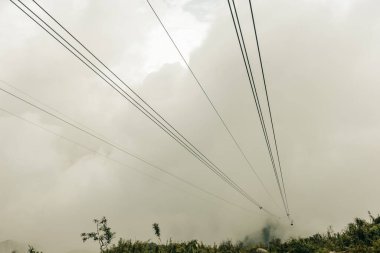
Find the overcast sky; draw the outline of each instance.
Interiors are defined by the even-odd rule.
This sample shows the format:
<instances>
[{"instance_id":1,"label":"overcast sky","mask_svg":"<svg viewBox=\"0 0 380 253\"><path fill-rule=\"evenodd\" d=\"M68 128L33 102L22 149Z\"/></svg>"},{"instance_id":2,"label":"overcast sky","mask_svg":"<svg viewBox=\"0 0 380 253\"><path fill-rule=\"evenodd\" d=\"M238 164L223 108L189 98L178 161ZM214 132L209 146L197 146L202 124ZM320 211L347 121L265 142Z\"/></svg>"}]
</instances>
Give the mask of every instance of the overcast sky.
<instances>
[{"instance_id":1,"label":"overcast sky","mask_svg":"<svg viewBox=\"0 0 380 253\"><path fill-rule=\"evenodd\" d=\"M380 63L380 2L373 0L258 0L253 3L289 204L295 226L291 227L285 218L255 106L226 1L174 0L150 0L230 129L277 203L273 202L247 165L145 1L59 0L39 0L40 4L48 10L126 82L226 173L265 207L280 216L281 236L301 236L324 231L330 225L338 231L355 216L366 217L368 211L379 213L380 112L379 108L380 82L378 67ZM92 218L106 216L118 237L146 240L154 237L151 227L152 222L160 223L163 239L183 240L198 239L211 243L227 239L237 240L262 228L271 218L236 193L54 40L9 1L0 1L0 87L47 108L56 110L67 120L81 124L121 147L178 176L252 211L248 212L209 196L192 188L0 91L0 241L9 239L38 244L47 252L64 252L80 248L94 249L96 245L82 244L79 234L94 229ZM265 99L247 1L236 0L262 103ZM25 4L38 10L31 0L24 0ZM267 120L267 108L263 108Z\"/></svg>"}]
</instances>

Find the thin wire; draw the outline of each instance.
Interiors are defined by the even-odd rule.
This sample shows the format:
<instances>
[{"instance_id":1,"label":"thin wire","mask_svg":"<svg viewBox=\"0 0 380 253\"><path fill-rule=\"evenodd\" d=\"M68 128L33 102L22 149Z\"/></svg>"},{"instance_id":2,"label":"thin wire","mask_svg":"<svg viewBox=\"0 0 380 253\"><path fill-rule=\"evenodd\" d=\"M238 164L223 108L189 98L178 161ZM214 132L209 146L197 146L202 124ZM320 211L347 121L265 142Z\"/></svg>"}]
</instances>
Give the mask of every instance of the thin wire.
<instances>
[{"instance_id":1,"label":"thin wire","mask_svg":"<svg viewBox=\"0 0 380 253\"><path fill-rule=\"evenodd\" d=\"M151 120L174 139L178 142L191 153L196 156L198 156L184 144L182 140L181 140L176 136L174 136L172 132L166 128L163 124L155 119L152 115L127 93L123 93L123 90L116 84L107 76L91 62L77 50L53 29L43 21L46 25L56 33L61 38L67 43L77 52L89 62L94 68L92 67L81 58L69 48L61 41L57 38L38 22L21 8L15 4L22 11L37 24L42 28L57 41L63 46L71 53L89 68L116 91L126 99L146 116ZM41 20L37 15L21 2L24 6ZM105 79L102 75L98 73L95 69L99 70L108 80ZM108 82L109 79L112 83ZM10 0L13 4L13 0ZM114 85L117 87L116 89Z\"/></svg>"},{"instance_id":2,"label":"thin wire","mask_svg":"<svg viewBox=\"0 0 380 253\"><path fill-rule=\"evenodd\" d=\"M217 175L231 187L252 203L262 209L266 212L272 215L269 211L263 208L260 204L233 181L222 171L189 142L186 138L181 135L190 145L196 149L199 154L189 147L189 145L187 144L177 136L174 135L173 132L155 118L151 113L141 106L141 105L122 89L106 75L100 70L90 61L85 57L74 47L58 34L59 38L60 37L93 66L97 69L108 79L116 86L121 90L117 89L93 68L90 66L81 58L70 49L38 22L12 0L10 0L14 5L22 11L37 24L69 51L96 74L104 80L108 84L120 94L130 102L170 136L186 149L200 161L205 165L212 171ZM57 32L48 25L37 15L26 6L19 0L19 2L38 18L54 32L57 34ZM129 100L132 99L136 104ZM178 131L171 126L177 133ZM127 95L130 99L126 98ZM142 102L146 103L145 101Z\"/></svg>"},{"instance_id":3,"label":"thin wire","mask_svg":"<svg viewBox=\"0 0 380 253\"><path fill-rule=\"evenodd\" d=\"M123 90L95 65L90 61L66 40L38 16L20 1L19 1L30 11L36 16L56 34L67 43L81 56L85 59L96 69L106 77L109 81L108 81L101 75L85 62L76 54L52 34L44 27L28 14L23 10L22 11L27 15L35 22L40 26L62 45L68 50L95 73L120 94L131 103L158 126L168 134L186 149L198 159L202 162L205 160L192 150L189 147L189 146L176 136L173 133L173 132L160 122L144 108L134 99L127 93ZM213 169L209 167L209 164L204 164L220 176L221 174ZM117 88L113 87L114 84ZM110 80L113 84L109 82ZM116 89L119 88L120 90Z\"/></svg>"},{"instance_id":4,"label":"thin wire","mask_svg":"<svg viewBox=\"0 0 380 253\"><path fill-rule=\"evenodd\" d=\"M34 0L31 0L40 8L54 21L78 43L91 55L104 67L115 77L126 87L150 109L162 120L169 126L181 137L204 158L209 162L211 163L211 162L208 158L204 156L202 152L201 152L178 131L164 118L152 107L143 99L128 85L117 75L109 68L105 65L103 61L101 60L91 51L82 43L71 33L58 21L48 12L40 5ZM125 91L124 90L120 88L124 93Z\"/></svg>"},{"instance_id":5,"label":"thin wire","mask_svg":"<svg viewBox=\"0 0 380 253\"><path fill-rule=\"evenodd\" d=\"M128 155L148 165L153 168L158 170L198 190L221 200L228 203L234 205L238 205L234 203L225 199L186 180L156 165L137 155L132 153L112 142L88 131L78 126L39 106L15 94L0 87L0 91L1 91L19 100L24 103L25 103L34 108L39 110L52 117L92 137L114 148L119 151ZM63 138L71 141L69 138L58 135ZM78 145L85 146L82 144L80 144L74 141ZM108 157L100 153L100 154L108 158ZM57 135L59 134L52 132ZM269 214L276 216L270 213ZM96 131L91 130L94 132Z\"/></svg>"},{"instance_id":6,"label":"thin wire","mask_svg":"<svg viewBox=\"0 0 380 253\"><path fill-rule=\"evenodd\" d=\"M190 193L185 191L180 188L176 187L165 182L160 179L153 176L141 170L126 164L118 160L112 158L98 151L91 149L84 145L69 138L54 132L49 129L42 126L41 125L29 120L0 107L0 111L2 111L10 115L28 123L60 138L64 139L64 140L80 147L95 154L111 161L120 165L127 167L136 171L144 175L152 178L156 180L173 188L175 188L187 193L190 194ZM247 212L252 213L253 210L248 209L235 203L221 197L198 186L182 178L163 169L158 169L162 172L177 180L190 186L191 187L220 200L230 205L238 208ZM157 165L153 168L157 169Z\"/></svg>"},{"instance_id":7,"label":"thin wire","mask_svg":"<svg viewBox=\"0 0 380 253\"><path fill-rule=\"evenodd\" d=\"M229 128L217 109L201 83L197 77L174 40L170 34L166 27L152 5L149 1L150 0L146 0L151 9L167 35L174 46L176 50L187 67L196 82L203 93L207 99L209 103L220 120L225 129L228 133L232 139L240 153L243 157L246 162L261 184L264 189L271 199L275 204L278 208L278 205L260 177L249 160L234 136L233 135Z\"/></svg>"},{"instance_id":8,"label":"thin wire","mask_svg":"<svg viewBox=\"0 0 380 253\"><path fill-rule=\"evenodd\" d=\"M195 147L180 133L148 104L136 93L119 78L102 62L100 63L107 68L111 72L125 85L141 100L152 110L184 139L188 144L184 143L183 140L179 139L175 134L160 122L149 112L144 108L118 85L111 79L102 71L87 58L81 53L70 43L59 34L29 8L19 0L18 1L22 4L40 20L62 39L72 48L92 65L96 69L100 72L126 95L136 103L140 108L137 108L149 118L154 121L159 127L167 133L184 147L191 153L199 159L204 163L205 162L204 158L215 167L217 171L209 167L210 164L206 165L212 170L220 176L226 178L222 180L228 180L237 187L242 191L240 187L235 183L226 175L214 164ZM33 20L52 36L67 49L72 53L79 59L89 67L88 65L74 53L64 45L53 35L32 18ZM35 1L34 1L38 6L63 28L63 26L57 21L44 9ZM201 155L198 154L187 145L189 144L198 151ZM65 29L70 35L84 47L84 45ZM85 47L86 50L91 54L99 61L100 60ZM112 84L105 80L111 87L115 89ZM123 98L124 97L135 106L131 101L122 94ZM98 76L99 74L91 68ZM141 111L142 108L145 112ZM147 112L150 116L146 115ZM101 77L103 80L105 78ZM120 91L116 89L119 93ZM152 117L155 119L153 120Z\"/></svg>"},{"instance_id":9,"label":"thin wire","mask_svg":"<svg viewBox=\"0 0 380 253\"><path fill-rule=\"evenodd\" d=\"M266 80L264 72L261 54L257 32L253 11L252 3L251 0L249 0L250 8L250 9L252 20L254 31L258 52L260 64L263 80L267 102L270 118L271 123L272 131L274 138L275 145L277 156L277 158L280 170L281 179L286 202L288 210L288 216L290 213L287 196L283 176L279 153L278 148L275 131L272 115L271 110L270 102L267 89Z\"/></svg>"},{"instance_id":10,"label":"thin wire","mask_svg":"<svg viewBox=\"0 0 380 253\"><path fill-rule=\"evenodd\" d=\"M253 95L255 99L256 108L259 115L260 121L266 142L270 157L270 158L275 175L277 183L280 192L281 198L287 215L289 218L289 211L288 211L286 202L284 198L282 190L277 171L275 162L274 160L270 142L269 139L264 118L262 112L259 98L254 79L248 54L247 50L245 45L244 38L239 19L236 7L235 2L236 1L232 0L233 5L237 23L241 37L241 39L246 59L248 66L249 72L249 74L247 69L247 74L251 76L251 82L250 82ZM236 21L233 18L234 22ZM235 31L236 29L236 25L235 27Z\"/></svg>"},{"instance_id":11,"label":"thin wire","mask_svg":"<svg viewBox=\"0 0 380 253\"><path fill-rule=\"evenodd\" d=\"M272 153L269 140L267 133L264 119L262 113L260 103L255 84L250 63L245 45L244 38L241 30L240 23L235 5L234 0L232 0L234 10L236 17L236 21L233 13L231 5L229 0L227 0L236 33L238 39L241 52L243 57L244 63L248 77L257 110L264 135L269 153L273 169L279 189L281 197L285 210L286 214L288 214L287 206L286 205L278 175ZM238 30L239 27L239 32Z\"/></svg>"},{"instance_id":12,"label":"thin wire","mask_svg":"<svg viewBox=\"0 0 380 253\"><path fill-rule=\"evenodd\" d=\"M57 110L44 103L37 99L32 96L24 91L5 81L0 79L0 82L18 92L29 98L48 109L64 117L77 125L81 126L81 127L93 132L95 132L94 131L88 128L76 120L68 116L63 114ZM97 135L103 137L105 137L104 136L98 133Z\"/></svg>"},{"instance_id":13,"label":"thin wire","mask_svg":"<svg viewBox=\"0 0 380 253\"><path fill-rule=\"evenodd\" d=\"M31 0L41 9L61 27L65 31L76 41L89 53L103 66L114 76L126 87L136 96L147 106L162 120L167 124L181 137L186 141L186 143L196 150L199 154L198 155L202 157L203 163L206 159L206 161L219 171L221 170L212 162L200 151L190 142L165 119L153 108L147 103L129 86L110 69L97 57L82 43L73 35L59 22L48 12L40 5L34 0ZM67 43L72 47L83 57L88 61L97 69L104 75L106 75L95 66L85 57L79 52L69 43L59 35ZM226 177L230 181L237 186L230 178L221 171L223 177ZM108 79L124 92L120 87L107 76L107 80ZM136 101L127 94L126 95L128 96L138 104ZM191 151L187 150L193 154L196 151ZM56 34L55 30L50 27ZM161 121L158 123L162 125ZM176 138L173 135L172 138ZM53 36L56 40L58 39ZM63 43L58 40L61 44ZM79 56L73 54L77 57ZM182 143L184 141L180 140ZM23 3L20 0L18 1Z\"/></svg>"}]
</instances>

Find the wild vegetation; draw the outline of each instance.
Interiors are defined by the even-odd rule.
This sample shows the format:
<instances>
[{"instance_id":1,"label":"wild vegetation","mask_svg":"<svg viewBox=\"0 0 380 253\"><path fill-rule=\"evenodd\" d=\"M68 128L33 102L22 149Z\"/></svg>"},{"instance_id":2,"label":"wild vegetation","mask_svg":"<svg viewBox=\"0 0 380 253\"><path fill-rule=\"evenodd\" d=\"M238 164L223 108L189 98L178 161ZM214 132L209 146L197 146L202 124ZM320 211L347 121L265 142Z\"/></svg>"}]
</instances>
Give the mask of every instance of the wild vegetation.
<instances>
[{"instance_id":1,"label":"wild vegetation","mask_svg":"<svg viewBox=\"0 0 380 253\"><path fill-rule=\"evenodd\" d=\"M115 234L114 232L111 232L111 228L107 225L107 220L104 216L102 219L98 220L99 219L94 219L93 221L96 225L96 230L95 232L83 233L81 235L82 241L85 242L91 239L99 243L99 247L101 252L105 252L108 248Z\"/></svg>"},{"instance_id":2,"label":"wild vegetation","mask_svg":"<svg viewBox=\"0 0 380 253\"><path fill-rule=\"evenodd\" d=\"M28 248L28 253L42 253L44 252L37 251L33 248L35 247L29 245ZM12 251L12 253L18 253L16 251Z\"/></svg>"},{"instance_id":3,"label":"wild vegetation","mask_svg":"<svg viewBox=\"0 0 380 253\"><path fill-rule=\"evenodd\" d=\"M293 238L283 243L277 239L270 242L271 252L290 252L299 253L315 252L319 253L332 252L369 253L380 253L380 216L375 217L369 212L370 221L363 219L357 218L351 223L341 232L334 233L330 228L326 234L315 234L309 237L297 239Z\"/></svg>"},{"instance_id":4,"label":"wild vegetation","mask_svg":"<svg viewBox=\"0 0 380 253\"><path fill-rule=\"evenodd\" d=\"M369 220L357 218L352 222L348 224L344 230L340 232L333 232L330 227L325 234L318 233L308 237L302 238L291 238L283 242L277 238L273 238L267 242L253 243L248 240L240 241L234 243L230 241L226 241L219 244L207 245L199 241L195 240L184 242L174 242L170 239L163 243L161 241L161 231L158 223L152 224L153 231L157 238L157 242L147 241L136 241L120 239L116 244L111 244L115 234L108 225L105 217L99 220L95 219L96 231L88 233L82 233L81 235L83 242L92 239L99 244L99 249L101 253L247 253L262 252L283 253L287 252L292 253L328 253L332 252L349 253L380 253L380 216L375 217L369 212ZM35 253L34 249L30 246L29 253Z\"/></svg>"}]
</instances>

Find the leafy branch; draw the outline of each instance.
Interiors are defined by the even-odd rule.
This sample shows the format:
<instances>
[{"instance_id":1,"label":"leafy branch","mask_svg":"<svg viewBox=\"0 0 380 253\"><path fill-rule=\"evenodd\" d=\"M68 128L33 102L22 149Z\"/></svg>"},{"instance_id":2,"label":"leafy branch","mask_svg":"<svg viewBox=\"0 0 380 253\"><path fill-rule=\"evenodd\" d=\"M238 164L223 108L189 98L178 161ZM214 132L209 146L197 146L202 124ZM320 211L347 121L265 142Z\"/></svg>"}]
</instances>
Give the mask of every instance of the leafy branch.
<instances>
[{"instance_id":1,"label":"leafy branch","mask_svg":"<svg viewBox=\"0 0 380 253\"><path fill-rule=\"evenodd\" d=\"M108 246L110 245L113 238L114 238L115 234L114 232L111 232L111 228L107 225L107 220L104 216L101 220L95 219L93 221L96 225L96 231L94 232L85 233L81 233L81 236L84 243L88 240L93 239L91 240L96 241L99 243L99 247L101 252L105 252L105 250L108 250Z\"/></svg>"}]
</instances>

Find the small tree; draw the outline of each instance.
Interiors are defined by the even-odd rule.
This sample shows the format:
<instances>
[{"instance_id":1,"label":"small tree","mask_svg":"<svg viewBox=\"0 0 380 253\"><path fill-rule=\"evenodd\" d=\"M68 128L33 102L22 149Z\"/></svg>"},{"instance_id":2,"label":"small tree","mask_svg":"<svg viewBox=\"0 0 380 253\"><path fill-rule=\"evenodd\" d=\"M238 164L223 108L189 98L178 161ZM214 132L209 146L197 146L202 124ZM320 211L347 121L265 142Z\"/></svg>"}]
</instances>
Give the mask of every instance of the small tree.
<instances>
[{"instance_id":1,"label":"small tree","mask_svg":"<svg viewBox=\"0 0 380 253\"><path fill-rule=\"evenodd\" d=\"M161 243L160 235L160 231L159 224L157 223L153 223L153 224L152 226L155 234L158 238Z\"/></svg>"},{"instance_id":2,"label":"small tree","mask_svg":"<svg viewBox=\"0 0 380 253\"><path fill-rule=\"evenodd\" d=\"M108 228L107 220L104 216L101 220L95 219L93 220L96 225L96 232L85 233L81 233L81 235L83 242L85 242L90 239L93 239L94 241L98 241L101 253L108 249L108 247L114 237L115 233L111 232L111 228L109 226Z\"/></svg>"}]
</instances>

